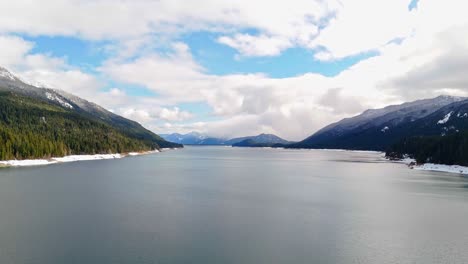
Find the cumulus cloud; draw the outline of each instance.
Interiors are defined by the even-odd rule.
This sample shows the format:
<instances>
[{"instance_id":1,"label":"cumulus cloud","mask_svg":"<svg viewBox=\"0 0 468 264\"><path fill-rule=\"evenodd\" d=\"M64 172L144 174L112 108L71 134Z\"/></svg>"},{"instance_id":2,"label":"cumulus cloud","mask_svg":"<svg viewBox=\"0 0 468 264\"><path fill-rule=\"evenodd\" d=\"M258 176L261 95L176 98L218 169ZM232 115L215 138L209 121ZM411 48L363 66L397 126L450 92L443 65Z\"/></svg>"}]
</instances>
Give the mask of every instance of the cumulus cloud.
<instances>
[{"instance_id":1,"label":"cumulus cloud","mask_svg":"<svg viewBox=\"0 0 468 264\"><path fill-rule=\"evenodd\" d=\"M32 49L33 43L26 41L21 38L14 36L0 35L0 63L5 67L10 67L17 64L23 63L25 55Z\"/></svg>"},{"instance_id":2,"label":"cumulus cloud","mask_svg":"<svg viewBox=\"0 0 468 264\"><path fill-rule=\"evenodd\" d=\"M232 37L225 36L218 38L218 42L229 46L239 51L241 55L248 56L272 56L279 55L283 50L293 46L292 42L286 38L278 37L272 37L264 35L257 36L253 36L248 34L237 34Z\"/></svg>"},{"instance_id":3,"label":"cumulus cloud","mask_svg":"<svg viewBox=\"0 0 468 264\"><path fill-rule=\"evenodd\" d=\"M49 35L76 36L90 40L119 40L116 46L125 46L129 50L136 47L141 47L141 42L156 35L162 38L169 36L175 36L192 31L204 31L228 33L219 41L237 49L241 53L248 56L261 55L272 56L293 45L307 45L317 34L321 21L330 15L332 4L327 4L320 0L302 0L278 1L258 0L254 1L242 0L220 0L216 1L206 0L193 1L175 0L150 1L142 0L133 0L113 1L109 0L81 1L70 0L38 1L18 0L0 3L0 33L23 33L33 35ZM239 34L248 29L254 29L261 33L257 36Z\"/></svg>"},{"instance_id":4,"label":"cumulus cloud","mask_svg":"<svg viewBox=\"0 0 468 264\"><path fill-rule=\"evenodd\" d=\"M408 7L410 1L404 0L381 1L369 0L341 0L339 5L335 5L335 15L329 22L329 23L309 45L311 48L322 47L325 49L318 52L314 57L320 60L334 60L361 53L373 50L378 50L393 40L409 36L413 31L412 19L414 19L414 12L409 12Z\"/></svg>"},{"instance_id":5,"label":"cumulus cloud","mask_svg":"<svg viewBox=\"0 0 468 264\"><path fill-rule=\"evenodd\" d=\"M178 121L184 121L192 118L193 114L189 112L185 111L181 111L178 107L168 108L143 108L134 108L120 109L120 113L125 117L136 120L143 123L147 123L161 120L173 122Z\"/></svg>"},{"instance_id":6,"label":"cumulus cloud","mask_svg":"<svg viewBox=\"0 0 468 264\"><path fill-rule=\"evenodd\" d=\"M329 107L335 112L339 114L353 114L363 110L364 108L360 101L365 101L365 99L359 98L353 97L355 96L350 96L346 97L342 95L343 88L331 88L326 91L319 101L319 103L325 107Z\"/></svg>"},{"instance_id":7,"label":"cumulus cloud","mask_svg":"<svg viewBox=\"0 0 468 264\"><path fill-rule=\"evenodd\" d=\"M22 32L30 34L63 35L80 36L91 39L126 38L140 36L150 33L174 33L192 30L227 31L236 28L257 28L273 34L284 35L294 34L298 38L305 38L308 32L316 28L315 23L328 12L327 7L321 1L293 0L289 2L260 0L255 1L239 0L234 1L228 0L212 1L208 0L192 1L175 0L163 1L130 0L116 1L107 0L87 1L61 0L38 2L24 0L0 3L0 32ZM36 12L43 9L45 12ZM105 19L102 18L105 13Z\"/></svg>"},{"instance_id":8,"label":"cumulus cloud","mask_svg":"<svg viewBox=\"0 0 468 264\"><path fill-rule=\"evenodd\" d=\"M411 56L405 60L415 60L414 66L406 72L385 83L385 88L394 88L395 92L403 94L411 98L416 98L428 93L448 93L466 96L468 93L468 77L465 70L468 66L468 43L464 38L468 33L468 24L462 27L458 26L434 35L434 38L426 49L430 52L423 58L420 56Z\"/></svg>"}]
</instances>

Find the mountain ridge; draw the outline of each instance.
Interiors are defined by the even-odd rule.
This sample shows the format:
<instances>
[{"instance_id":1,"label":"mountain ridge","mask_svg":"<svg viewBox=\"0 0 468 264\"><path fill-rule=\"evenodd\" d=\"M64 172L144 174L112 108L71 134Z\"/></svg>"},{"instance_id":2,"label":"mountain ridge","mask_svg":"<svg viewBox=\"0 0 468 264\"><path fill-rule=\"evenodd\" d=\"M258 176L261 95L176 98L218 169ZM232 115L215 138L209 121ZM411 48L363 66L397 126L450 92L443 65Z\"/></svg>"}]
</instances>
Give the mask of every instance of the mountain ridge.
<instances>
[{"instance_id":1,"label":"mountain ridge","mask_svg":"<svg viewBox=\"0 0 468 264\"><path fill-rule=\"evenodd\" d=\"M212 145L231 146L242 141L249 140L253 142L264 144L287 144L291 142L286 140L285 140L273 134L269 134L263 133L255 136L251 136L232 138L232 139L211 137L207 135L201 133L195 132L191 132L186 134L175 133L169 134L160 134L163 138L169 141L178 143L186 145Z\"/></svg>"},{"instance_id":2,"label":"mountain ridge","mask_svg":"<svg viewBox=\"0 0 468 264\"><path fill-rule=\"evenodd\" d=\"M333 123L321 129L309 137L297 143L285 146L289 148L333 148L363 150L383 150L399 139L403 136L404 127L408 126L412 123L425 118L431 115L441 109L449 105L458 103L468 99L461 97L439 96L435 98L418 100L397 105L393 105L383 108L366 110L362 114ZM399 133L394 133L396 128Z\"/></svg>"},{"instance_id":3,"label":"mountain ridge","mask_svg":"<svg viewBox=\"0 0 468 264\"><path fill-rule=\"evenodd\" d=\"M181 147L181 145L168 142L142 126L136 122L117 115L108 111L96 104L60 90L48 88L40 88L27 83L14 75L4 68L0 68L0 99L2 105L0 120L0 146L8 150L2 152L2 159L8 159L41 158L56 155L81 154L101 154L113 152L141 151L172 147ZM36 151L34 148L41 149ZM34 146L36 144L42 147Z\"/></svg>"}]
</instances>

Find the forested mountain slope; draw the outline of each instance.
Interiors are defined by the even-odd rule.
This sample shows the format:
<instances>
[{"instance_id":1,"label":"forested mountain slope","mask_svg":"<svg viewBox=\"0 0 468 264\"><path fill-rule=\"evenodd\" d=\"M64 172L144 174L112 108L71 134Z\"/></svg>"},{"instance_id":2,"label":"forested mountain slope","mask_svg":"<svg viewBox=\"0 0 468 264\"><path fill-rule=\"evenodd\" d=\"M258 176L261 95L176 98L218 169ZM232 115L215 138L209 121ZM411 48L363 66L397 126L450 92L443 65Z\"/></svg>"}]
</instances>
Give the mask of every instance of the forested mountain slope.
<instances>
[{"instance_id":1,"label":"forested mountain slope","mask_svg":"<svg viewBox=\"0 0 468 264\"><path fill-rule=\"evenodd\" d=\"M303 141L286 146L292 148L319 148L342 149L367 150L383 150L405 137L419 135L437 135L443 133L445 129L450 129L450 127L442 126L436 122L444 117L450 111L450 107L455 107L463 104L466 98L446 96L441 96L431 99L425 99L399 105L389 106L381 109L369 110L355 117L343 119L343 120L325 127Z\"/></svg>"},{"instance_id":2,"label":"forested mountain slope","mask_svg":"<svg viewBox=\"0 0 468 264\"><path fill-rule=\"evenodd\" d=\"M11 159L41 158L74 154L119 153L133 151L143 151L169 147L180 147L181 145L168 142L146 129L136 122L124 118L114 114L92 103L57 90L40 88L27 84L4 69L0 67L0 160Z\"/></svg>"}]
</instances>

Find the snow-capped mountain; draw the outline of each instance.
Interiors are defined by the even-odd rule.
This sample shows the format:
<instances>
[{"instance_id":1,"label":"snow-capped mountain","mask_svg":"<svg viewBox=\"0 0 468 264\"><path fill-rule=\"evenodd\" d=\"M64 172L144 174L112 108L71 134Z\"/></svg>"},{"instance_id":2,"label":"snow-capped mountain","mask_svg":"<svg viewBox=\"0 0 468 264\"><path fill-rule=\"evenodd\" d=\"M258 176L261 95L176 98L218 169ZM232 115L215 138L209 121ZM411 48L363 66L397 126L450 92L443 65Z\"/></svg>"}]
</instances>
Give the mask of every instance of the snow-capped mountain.
<instances>
[{"instance_id":1,"label":"snow-capped mountain","mask_svg":"<svg viewBox=\"0 0 468 264\"><path fill-rule=\"evenodd\" d=\"M228 139L211 137L210 136L197 132L189 132L191 133L183 134L178 133L166 134L160 134L161 137L170 142L172 142L187 145L225 145L225 141Z\"/></svg>"},{"instance_id":2,"label":"snow-capped mountain","mask_svg":"<svg viewBox=\"0 0 468 264\"><path fill-rule=\"evenodd\" d=\"M448 122L450 118L451 114L447 117L450 111L443 110L450 106L464 104L466 98L460 97L444 96L440 96L435 98L420 100L399 105L394 105L379 109L368 110L357 116L351 118L347 118L332 124L320 130L308 138L290 146L296 148L334 148L353 149L376 150L382 150L402 137L409 136L416 133L431 134L439 134L441 125L439 122ZM432 118L438 118L430 127L421 123ZM422 126L427 132L422 131Z\"/></svg>"},{"instance_id":3,"label":"snow-capped mountain","mask_svg":"<svg viewBox=\"0 0 468 264\"><path fill-rule=\"evenodd\" d=\"M160 136L168 141L186 145L225 145L230 146L243 141L248 140L252 142L263 144L286 144L290 143L290 142L272 134L262 134L255 136L251 136L235 138L230 139L222 138L211 137L207 135L201 133L195 132L190 132L192 133L184 134L175 133L171 134L161 134Z\"/></svg>"},{"instance_id":4,"label":"snow-capped mountain","mask_svg":"<svg viewBox=\"0 0 468 264\"><path fill-rule=\"evenodd\" d=\"M31 97L48 101L53 104L59 105L65 108L72 109L81 112L85 112L101 119L104 119L111 122L123 122L124 118L110 112L98 105L61 90L35 86L17 77L4 68L0 67L0 91L9 91Z\"/></svg>"}]
</instances>

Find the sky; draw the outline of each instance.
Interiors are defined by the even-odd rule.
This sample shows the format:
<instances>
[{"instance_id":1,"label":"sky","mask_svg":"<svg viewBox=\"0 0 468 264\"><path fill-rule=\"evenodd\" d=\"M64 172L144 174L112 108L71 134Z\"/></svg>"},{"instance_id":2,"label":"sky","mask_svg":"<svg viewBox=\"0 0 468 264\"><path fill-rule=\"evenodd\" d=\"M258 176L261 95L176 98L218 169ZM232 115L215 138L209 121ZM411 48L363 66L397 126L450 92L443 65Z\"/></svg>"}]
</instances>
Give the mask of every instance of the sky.
<instances>
[{"instance_id":1,"label":"sky","mask_svg":"<svg viewBox=\"0 0 468 264\"><path fill-rule=\"evenodd\" d=\"M22 0L8 1L0 0L0 65L30 83L67 91L100 105L111 111L137 121L156 133L199 131L212 136L229 137L273 133L290 140L301 140L327 124L358 114L367 109L445 94L459 96L468 96L468 15L468 2L461 0L300 0L278 1L254 0L55 0L36 1Z\"/></svg>"}]
</instances>

